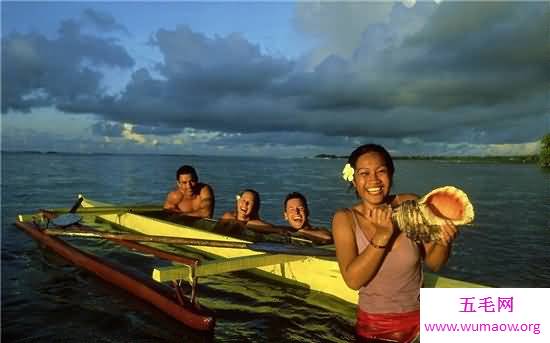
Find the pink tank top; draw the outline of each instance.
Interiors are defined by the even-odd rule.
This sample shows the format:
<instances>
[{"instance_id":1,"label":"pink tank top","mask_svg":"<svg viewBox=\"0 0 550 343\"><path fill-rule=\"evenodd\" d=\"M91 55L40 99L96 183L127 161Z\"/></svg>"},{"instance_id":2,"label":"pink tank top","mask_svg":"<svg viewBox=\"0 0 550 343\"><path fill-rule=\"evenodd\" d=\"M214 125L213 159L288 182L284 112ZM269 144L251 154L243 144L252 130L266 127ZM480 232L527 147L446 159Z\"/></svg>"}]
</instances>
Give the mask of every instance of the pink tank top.
<instances>
[{"instance_id":1,"label":"pink tank top","mask_svg":"<svg viewBox=\"0 0 550 343\"><path fill-rule=\"evenodd\" d=\"M394 246L386 255L378 272L369 283L359 289L359 308L363 311L369 313L400 313L418 310L420 306L419 298L420 290L423 280L420 253L417 244L408 238L403 234L399 234L395 242ZM358 255L365 250L370 243L364 233L360 228L356 215L352 209L353 227L358 251Z\"/></svg>"}]
</instances>

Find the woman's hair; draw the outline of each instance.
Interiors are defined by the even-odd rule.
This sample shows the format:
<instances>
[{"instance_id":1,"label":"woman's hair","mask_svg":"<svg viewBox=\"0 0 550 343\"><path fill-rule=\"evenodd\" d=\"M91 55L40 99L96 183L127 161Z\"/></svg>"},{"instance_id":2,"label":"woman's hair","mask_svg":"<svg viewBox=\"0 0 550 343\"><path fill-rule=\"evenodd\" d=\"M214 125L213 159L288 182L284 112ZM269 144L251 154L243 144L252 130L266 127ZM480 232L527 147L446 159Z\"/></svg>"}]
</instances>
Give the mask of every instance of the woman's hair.
<instances>
[{"instance_id":1,"label":"woman's hair","mask_svg":"<svg viewBox=\"0 0 550 343\"><path fill-rule=\"evenodd\" d=\"M254 204L251 213L250 218L253 219L259 219L260 201L260 196L258 192L252 189L244 189L238 193L238 196L241 197L247 192L252 193L254 197ZM238 206L238 199L236 202L236 209L235 216L238 212L237 210Z\"/></svg>"},{"instance_id":2,"label":"woman's hair","mask_svg":"<svg viewBox=\"0 0 550 343\"><path fill-rule=\"evenodd\" d=\"M307 216L309 215L309 211L307 203L307 201L304 195L298 192L294 192L287 194L287 195L284 200L284 207L283 211L287 212L286 211L286 207L289 200L294 199L301 199L304 205L306 217Z\"/></svg>"},{"instance_id":3,"label":"woman's hair","mask_svg":"<svg viewBox=\"0 0 550 343\"><path fill-rule=\"evenodd\" d=\"M350 155L348 159L348 162L355 170L357 161L361 155L371 152L376 152L380 154L384 160L385 163L391 177L393 177L394 171L394 167L393 160L391 156L387 150L383 147L379 145L375 144L364 144L355 149Z\"/></svg>"}]
</instances>

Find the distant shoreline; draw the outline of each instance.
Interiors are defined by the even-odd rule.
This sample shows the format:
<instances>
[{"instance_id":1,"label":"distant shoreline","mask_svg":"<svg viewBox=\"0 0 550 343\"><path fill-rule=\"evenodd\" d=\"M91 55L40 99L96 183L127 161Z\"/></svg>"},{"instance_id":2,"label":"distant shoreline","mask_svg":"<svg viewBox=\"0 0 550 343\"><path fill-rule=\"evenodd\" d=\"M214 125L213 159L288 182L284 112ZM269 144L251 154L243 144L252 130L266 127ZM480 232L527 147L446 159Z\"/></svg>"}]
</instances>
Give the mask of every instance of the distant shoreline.
<instances>
[{"instance_id":1,"label":"distant shoreline","mask_svg":"<svg viewBox=\"0 0 550 343\"><path fill-rule=\"evenodd\" d=\"M461 163L498 163L521 164L536 164L538 161L538 155L516 155L514 156L394 156L393 159L396 160L443 161ZM104 152L96 153L71 152L49 151L18 151L2 150L0 154L26 154L49 155L56 155L91 156L95 155L114 156L159 156L190 157L224 157L226 156L185 154L170 154L166 153L162 154L158 153L110 153ZM326 159L347 159L349 156L341 156L329 154L319 154L312 157L303 157L303 158ZM232 157L243 157L241 156L229 156ZM259 157L257 156L249 156L252 157Z\"/></svg>"},{"instance_id":2,"label":"distant shoreline","mask_svg":"<svg viewBox=\"0 0 550 343\"><path fill-rule=\"evenodd\" d=\"M461 163L475 162L490 163L507 163L534 164L538 162L538 155L521 155L519 156L394 156L393 160L420 160L441 161L445 161ZM323 159L347 159L349 156L342 156L327 154L319 154L314 156L314 158Z\"/></svg>"}]
</instances>

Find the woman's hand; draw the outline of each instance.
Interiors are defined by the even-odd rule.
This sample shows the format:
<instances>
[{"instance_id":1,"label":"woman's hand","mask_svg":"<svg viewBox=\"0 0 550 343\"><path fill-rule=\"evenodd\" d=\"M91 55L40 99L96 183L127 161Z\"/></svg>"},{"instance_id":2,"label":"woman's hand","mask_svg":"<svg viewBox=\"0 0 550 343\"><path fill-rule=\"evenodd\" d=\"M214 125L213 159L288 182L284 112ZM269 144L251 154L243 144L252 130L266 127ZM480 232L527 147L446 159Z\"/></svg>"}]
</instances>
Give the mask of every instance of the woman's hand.
<instances>
[{"instance_id":1,"label":"woman's hand","mask_svg":"<svg viewBox=\"0 0 550 343\"><path fill-rule=\"evenodd\" d=\"M451 221L446 221L445 224L441 225L441 239L433 242L428 243L424 243L424 248L426 253L425 260L426 265L433 271L436 272L440 270L447 262L450 254L451 249L451 245L453 241L457 235L457 229Z\"/></svg>"},{"instance_id":2,"label":"woman's hand","mask_svg":"<svg viewBox=\"0 0 550 343\"><path fill-rule=\"evenodd\" d=\"M371 223L376 230L373 240L374 241L376 236L378 240L382 240L387 243L394 233L394 226L392 221L391 216L392 211L390 206L386 206L384 207L379 207L367 210L366 215L367 220Z\"/></svg>"},{"instance_id":3,"label":"woman's hand","mask_svg":"<svg viewBox=\"0 0 550 343\"><path fill-rule=\"evenodd\" d=\"M437 245L441 245L446 247L450 245L454 240L457 236L458 232L457 228L450 221L446 221L445 224L441 225L441 239L437 241L436 242Z\"/></svg>"}]
</instances>

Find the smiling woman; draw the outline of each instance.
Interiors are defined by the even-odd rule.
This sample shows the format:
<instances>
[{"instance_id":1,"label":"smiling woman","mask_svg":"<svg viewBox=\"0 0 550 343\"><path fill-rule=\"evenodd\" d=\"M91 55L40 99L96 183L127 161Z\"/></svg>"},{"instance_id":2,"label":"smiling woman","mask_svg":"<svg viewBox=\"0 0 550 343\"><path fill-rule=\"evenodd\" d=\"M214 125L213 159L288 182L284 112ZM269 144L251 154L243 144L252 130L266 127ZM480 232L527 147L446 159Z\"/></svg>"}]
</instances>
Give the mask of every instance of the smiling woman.
<instances>
[{"instance_id":1,"label":"smiling woman","mask_svg":"<svg viewBox=\"0 0 550 343\"><path fill-rule=\"evenodd\" d=\"M237 194L235 198L236 199L234 212L225 212L221 219L228 219L241 221L256 227L258 226L263 227L263 226L268 227L272 225L264 221L260 218L260 196L258 192L252 189L245 189Z\"/></svg>"},{"instance_id":2,"label":"smiling woman","mask_svg":"<svg viewBox=\"0 0 550 343\"><path fill-rule=\"evenodd\" d=\"M344 169L343 176L354 188L359 199L359 203L347 209L338 210L334 216L332 228L340 270L346 283L350 288L359 290L359 301L357 315L356 334L363 339L388 339L399 342L410 342L418 335L420 322L419 301L420 289L422 282L422 260L431 270L437 270L446 263L456 232L454 225L447 222L441 226L441 240L430 243L418 243L399 231L392 221L392 209L407 201L416 200L418 196L411 194L390 194L394 172L394 165L390 154L381 145L367 144L359 147L352 152Z\"/></svg>"}]
</instances>

